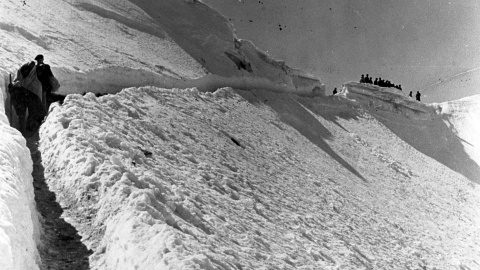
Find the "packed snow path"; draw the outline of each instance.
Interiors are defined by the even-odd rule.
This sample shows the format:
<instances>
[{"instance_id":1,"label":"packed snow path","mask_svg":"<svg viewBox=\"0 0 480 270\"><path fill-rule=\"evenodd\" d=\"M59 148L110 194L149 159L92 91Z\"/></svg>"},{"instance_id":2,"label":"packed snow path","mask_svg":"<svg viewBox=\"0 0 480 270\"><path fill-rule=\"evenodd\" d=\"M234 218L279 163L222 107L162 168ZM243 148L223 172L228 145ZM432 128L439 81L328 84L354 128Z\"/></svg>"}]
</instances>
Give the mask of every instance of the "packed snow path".
<instances>
[{"instance_id":1,"label":"packed snow path","mask_svg":"<svg viewBox=\"0 0 480 270\"><path fill-rule=\"evenodd\" d=\"M54 105L40 132L40 147L47 181L65 210L66 219L78 230L84 244L94 252L89 258L91 269L391 269L476 269L480 264L480 222L478 214L480 196L478 187L464 177L416 150L401 140L369 114L335 97L306 98L292 95L253 90L248 92L221 89L214 93L200 93L195 90L169 90L148 87L127 89L117 94L96 98L93 94L68 96L63 106Z\"/></svg>"},{"instance_id":2,"label":"packed snow path","mask_svg":"<svg viewBox=\"0 0 480 270\"><path fill-rule=\"evenodd\" d=\"M45 180L41 154L38 150L38 133L27 139L27 145L30 150L33 163L33 172L32 172L36 206L40 217L42 227L41 244L38 248L42 263L40 270L84 270L89 269L88 257L91 253L87 249L80 241L80 237L76 229L66 222L62 216L63 210L56 201L56 196L49 188Z\"/></svg>"}]
</instances>

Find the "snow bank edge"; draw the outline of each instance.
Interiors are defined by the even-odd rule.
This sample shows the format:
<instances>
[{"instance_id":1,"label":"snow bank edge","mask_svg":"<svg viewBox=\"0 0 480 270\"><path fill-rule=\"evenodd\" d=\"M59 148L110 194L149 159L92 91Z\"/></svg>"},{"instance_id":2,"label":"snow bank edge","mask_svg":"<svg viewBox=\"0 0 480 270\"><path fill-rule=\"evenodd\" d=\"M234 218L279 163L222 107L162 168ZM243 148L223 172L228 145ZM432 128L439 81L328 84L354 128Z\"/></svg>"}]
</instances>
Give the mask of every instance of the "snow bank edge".
<instances>
[{"instance_id":1,"label":"snow bank edge","mask_svg":"<svg viewBox=\"0 0 480 270\"><path fill-rule=\"evenodd\" d=\"M5 111L4 102L6 96L4 90L0 89L0 131L0 180L0 252L1 256L0 265L0 269L31 270L39 269L40 259L36 244L39 243L40 229L37 213L35 207L32 172L32 161L25 140L19 132L10 127Z\"/></svg>"}]
</instances>

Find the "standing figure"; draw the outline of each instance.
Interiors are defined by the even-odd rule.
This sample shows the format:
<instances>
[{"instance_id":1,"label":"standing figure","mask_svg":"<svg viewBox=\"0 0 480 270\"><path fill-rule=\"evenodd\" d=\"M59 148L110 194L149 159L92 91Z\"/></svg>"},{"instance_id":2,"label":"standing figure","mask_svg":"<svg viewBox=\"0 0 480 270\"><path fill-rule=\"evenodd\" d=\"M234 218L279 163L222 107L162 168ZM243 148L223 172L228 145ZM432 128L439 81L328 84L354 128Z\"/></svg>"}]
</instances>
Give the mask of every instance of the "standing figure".
<instances>
[{"instance_id":1,"label":"standing figure","mask_svg":"<svg viewBox=\"0 0 480 270\"><path fill-rule=\"evenodd\" d=\"M336 86L333 91L333 95L337 94L338 92Z\"/></svg>"},{"instance_id":2,"label":"standing figure","mask_svg":"<svg viewBox=\"0 0 480 270\"><path fill-rule=\"evenodd\" d=\"M365 83L365 81L366 83L365 78L363 74L361 76L360 83Z\"/></svg>"},{"instance_id":3,"label":"standing figure","mask_svg":"<svg viewBox=\"0 0 480 270\"><path fill-rule=\"evenodd\" d=\"M419 91L417 91L416 96L416 100L419 101L420 101L420 99L421 95Z\"/></svg>"},{"instance_id":4,"label":"standing figure","mask_svg":"<svg viewBox=\"0 0 480 270\"><path fill-rule=\"evenodd\" d=\"M42 87L42 101L45 109L48 109L49 105L53 102L52 93L58 90L60 86L58 82L54 76L49 65L44 63L44 58L41 54L34 57L37 62L36 70L38 79L41 83Z\"/></svg>"},{"instance_id":5,"label":"standing figure","mask_svg":"<svg viewBox=\"0 0 480 270\"><path fill-rule=\"evenodd\" d=\"M409 92L409 97L414 97L412 95L412 91Z\"/></svg>"}]
</instances>

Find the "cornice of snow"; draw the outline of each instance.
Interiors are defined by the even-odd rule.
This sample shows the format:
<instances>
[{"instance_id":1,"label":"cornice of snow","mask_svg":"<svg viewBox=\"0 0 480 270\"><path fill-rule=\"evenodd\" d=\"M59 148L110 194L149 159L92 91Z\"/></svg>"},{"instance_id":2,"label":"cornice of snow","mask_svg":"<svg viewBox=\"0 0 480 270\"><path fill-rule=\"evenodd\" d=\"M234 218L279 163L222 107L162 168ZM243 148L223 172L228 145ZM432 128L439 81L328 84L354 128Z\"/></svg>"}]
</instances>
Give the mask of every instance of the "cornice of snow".
<instances>
[{"instance_id":1,"label":"cornice of snow","mask_svg":"<svg viewBox=\"0 0 480 270\"><path fill-rule=\"evenodd\" d=\"M343 96L364 106L377 111L386 111L397 112L407 117L418 119L431 119L437 116L433 107L426 104L419 102L408 96L401 90L394 88L388 88L376 86L376 85L352 82L350 82L343 85L343 87L339 93L340 96Z\"/></svg>"}]
</instances>

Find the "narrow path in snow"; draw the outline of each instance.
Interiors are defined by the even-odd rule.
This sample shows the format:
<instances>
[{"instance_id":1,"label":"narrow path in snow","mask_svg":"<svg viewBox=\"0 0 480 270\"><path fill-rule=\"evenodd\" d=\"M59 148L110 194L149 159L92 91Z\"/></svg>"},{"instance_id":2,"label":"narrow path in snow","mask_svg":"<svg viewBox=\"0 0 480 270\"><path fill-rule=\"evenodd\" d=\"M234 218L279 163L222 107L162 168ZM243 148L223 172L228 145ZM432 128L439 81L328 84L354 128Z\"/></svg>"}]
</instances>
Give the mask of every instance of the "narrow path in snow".
<instances>
[{"instance_id":1,"label":"narrow path in snow","mask_svg":"<svg viewBox=\"0 0 480 270\"><path fill-rule=\"evenodd\" d=\"M38 132L33 136L27 139L27 146L30 150L33 163L33 172L32 172L36 205L40 217L42 229L42 234L41 238L42 244L39 248L42 264L41 269L44 270L83 270L90 269L88 257L91 253L80 240L81 236L78 235L77 230L64 220L61 216L63 212L61 206L57 203L55 194L49 189L44 176L44 168L42 164L42 157L38 147L39 136Z\"/></svg>"}]
</instances>

